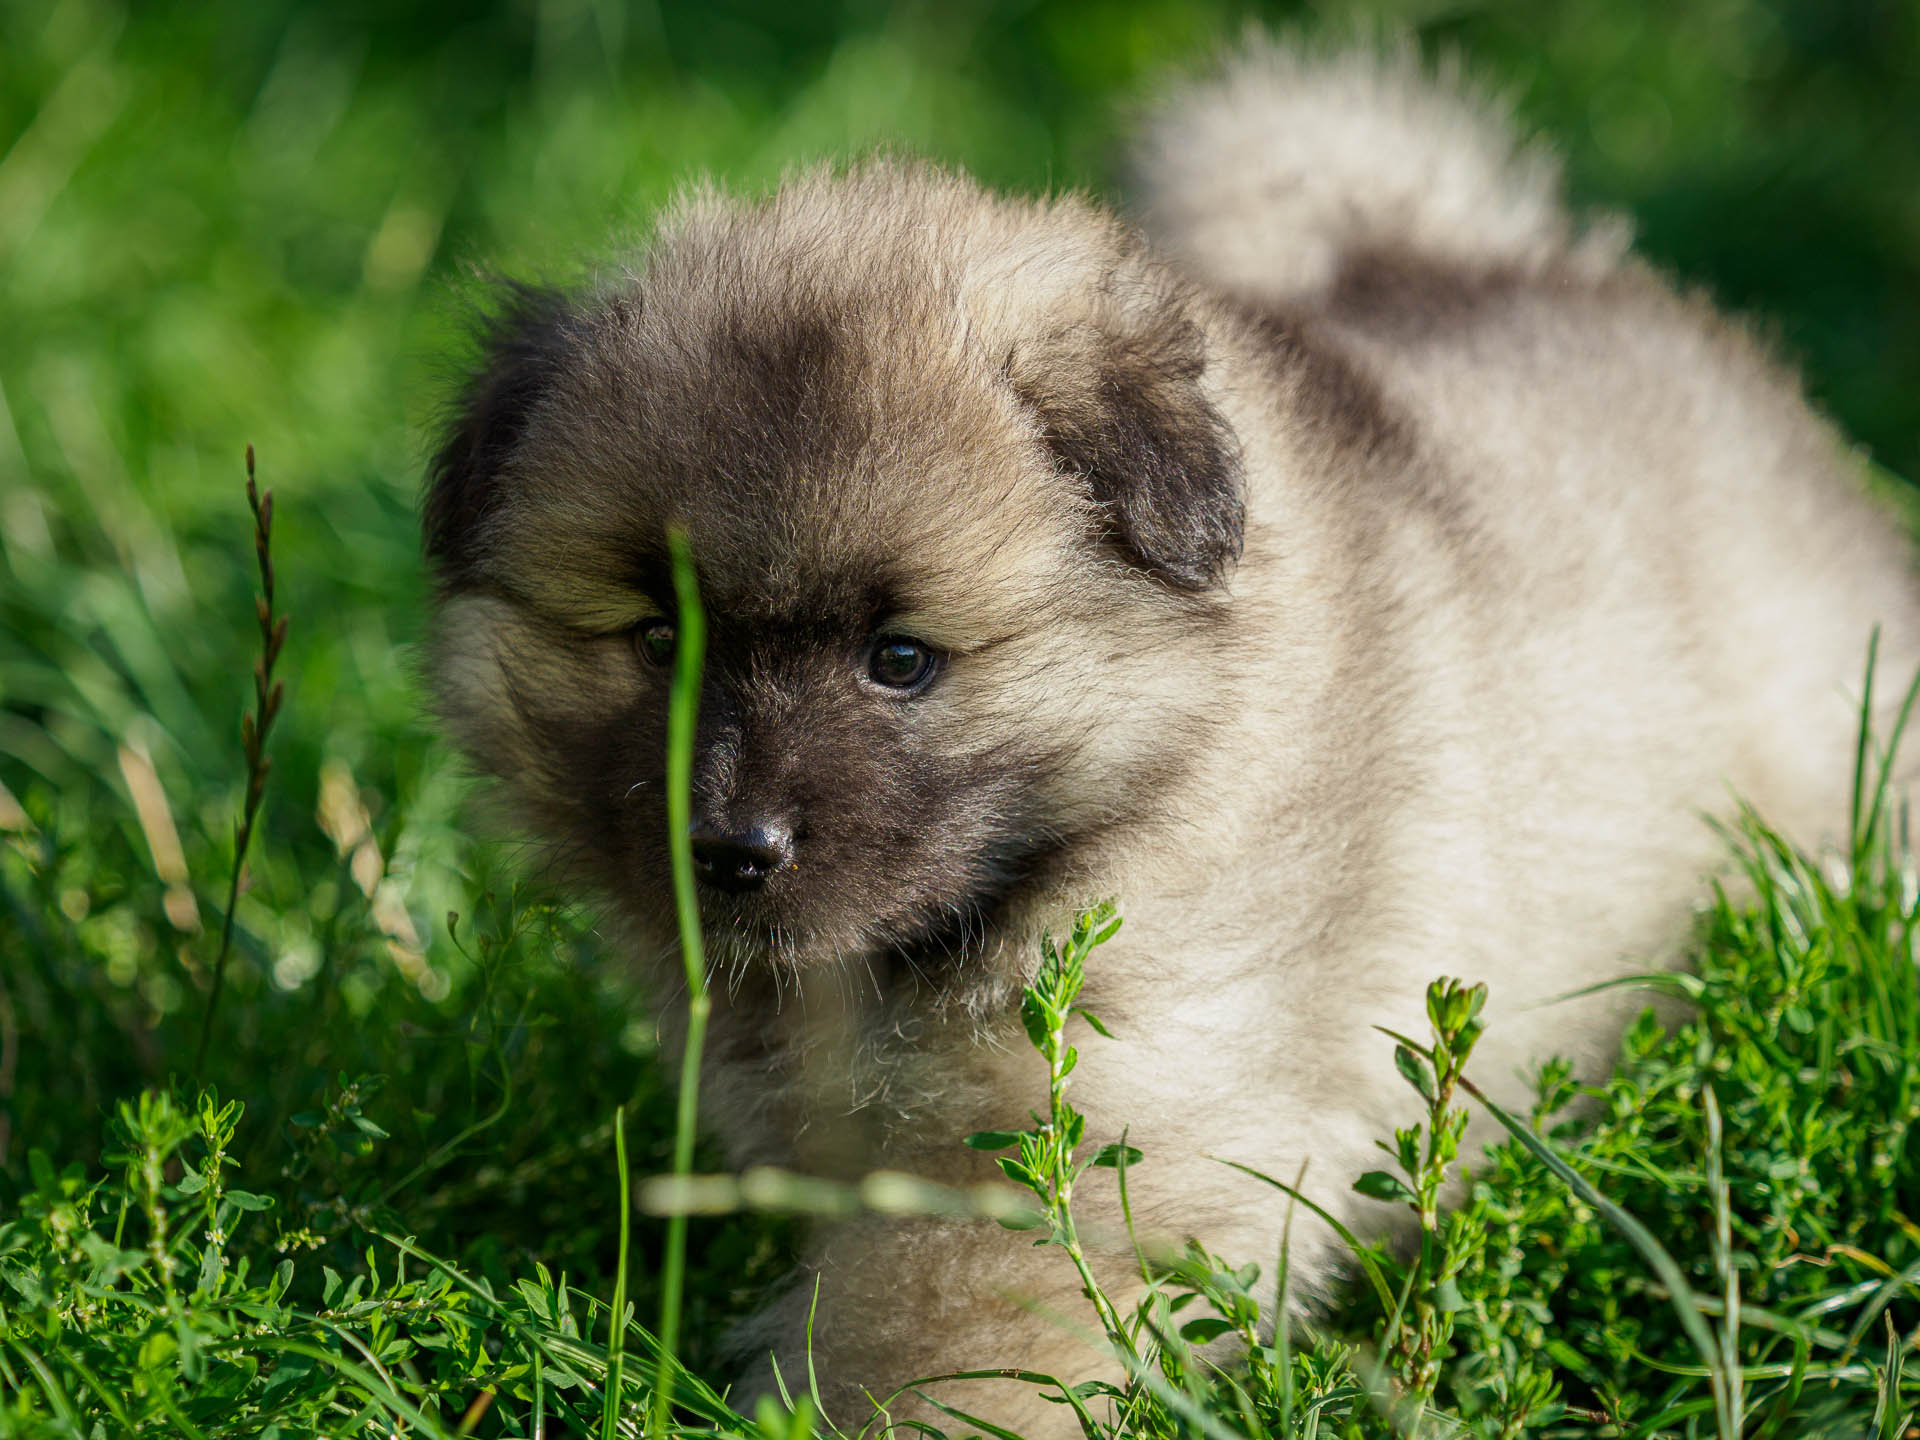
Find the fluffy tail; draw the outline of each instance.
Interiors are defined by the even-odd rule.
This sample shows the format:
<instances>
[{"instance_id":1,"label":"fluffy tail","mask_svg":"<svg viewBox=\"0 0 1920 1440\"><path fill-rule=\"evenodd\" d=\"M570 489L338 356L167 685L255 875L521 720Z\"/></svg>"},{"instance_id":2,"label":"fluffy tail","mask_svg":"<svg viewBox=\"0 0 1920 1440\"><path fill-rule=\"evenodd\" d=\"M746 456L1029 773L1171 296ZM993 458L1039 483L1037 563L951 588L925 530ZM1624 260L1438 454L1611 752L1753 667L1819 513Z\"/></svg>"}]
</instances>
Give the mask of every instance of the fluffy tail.
<instances>
[{"instance_id":1,"label":"fluffy tail","mask_svg":"<svg viewBox=\"0 0 1920 1440\"><path fill-rule=\"evenodd\" d=\"M1371 250L1409 250L1452 262L1529 268L1570 252L1604 266L1624 248L1624 226L1590 233L1578 242L1560 196L1559 164L1545 148L1520 143L1504 108L1470 91L1450 66L1436 77L1407 45L1317 54L1297 45L1259 39L1208 79L1176 89L1153 110L1133 153L1133 179L1148 233L1201 278L1253 298L1290 299L1308 297L1333 283L1346 256Z\"/></svg>"}]
</instances>

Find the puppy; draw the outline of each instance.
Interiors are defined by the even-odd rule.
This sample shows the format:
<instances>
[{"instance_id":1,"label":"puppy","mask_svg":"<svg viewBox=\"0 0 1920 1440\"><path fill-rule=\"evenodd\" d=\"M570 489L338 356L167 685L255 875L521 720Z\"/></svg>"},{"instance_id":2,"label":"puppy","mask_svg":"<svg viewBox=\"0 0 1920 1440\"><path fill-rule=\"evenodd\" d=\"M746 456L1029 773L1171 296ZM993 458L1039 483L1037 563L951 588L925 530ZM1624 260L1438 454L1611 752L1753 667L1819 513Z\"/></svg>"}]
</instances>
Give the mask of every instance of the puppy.
<instances>
[{"instance_id":1,"label":"puppy","mask_svg":"<svg viewBox=\"0 0 1920 1440\"><path fill-rule=\"evenodd\" d=\"M523 825L606 907L672 1023L679 991L663 791L665 703L676 628L664 533L689 533L711 634L697 736L693 840L716 999L700 1101L732 1161L851 1176L882 1165L962 1183L993 1173L961 1136L1021 1125L1045 1082L1016 1016L1041 933L1096 897L1116 898L1127 928L1095 956L1085 997L1119 1038L1084 1040L1073 1096L1103 1140L1131 1126L1137 1223L1241 1258L1272 1255L1284 1201L1209 1156L1293 1176L1352 1225L1377 1225L1382 1208L1347 1191L1407 1099L1375 1024L1420 1033L1423 985L1443 971L1492 986L1478 1073L1507 1102L1524 1104L1526 1062L1555 1051L1596 1069L1615 1045L1621 1001L1543 1002L1673 958L1720 845L1700 819L1744 797L1811 846L1840 826L1864 646L1879 622L1889 675L1913 661L1917 597L1904 544L1862 496L1846 449L1761 345L1631 257L1618 224L1575 226L1548 157L1402 55L1316 58L1269 46L1165 104L1137 152L1143 231L1084 198L1000 198L947 171L891 159L797 175L764 199L696 191L580 293L514 290L489 326L426 487L424 547L438 583L431 665L441 715ZM994 1225L861 1219L819 1233L799 1283L757 1332L791 1378L805 1373L805 1316L833 1417L856 1427L895 1384L945 1370L1012 1365L1085 1379L1097 1357L1048 1314L1083 1314L1071 1268ZM955 1399L1016 1426L1059 1431L1067 1412L1010 1390ZM1335 1247L1295 1230L1294 1274L1324 1281ZM1084 1185L1083 1223L1119 1232L1113 1198Z\"/></svg>"}]
</instances>

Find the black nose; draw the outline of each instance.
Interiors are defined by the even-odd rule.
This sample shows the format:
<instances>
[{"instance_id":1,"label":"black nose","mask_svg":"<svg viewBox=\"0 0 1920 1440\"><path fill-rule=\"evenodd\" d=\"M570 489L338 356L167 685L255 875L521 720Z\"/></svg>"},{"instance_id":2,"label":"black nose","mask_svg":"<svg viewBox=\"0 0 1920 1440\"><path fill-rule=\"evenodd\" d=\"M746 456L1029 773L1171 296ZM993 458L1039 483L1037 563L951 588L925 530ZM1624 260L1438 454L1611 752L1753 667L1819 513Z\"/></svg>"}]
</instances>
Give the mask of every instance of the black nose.
<instances>
[{"instance_id":1,"label":"black nose","mask_svg":"<svg viewBox=\"0 0 1920 1440\"><path fill-rule=\"evenodd\" d=\"M794 846L791 831L779 824L756 825L736 832L696 822L691 834L691 847L696 875L702 883L731 894L757 889L772 874L792 862Z\"/></svg>"}]
</instances>

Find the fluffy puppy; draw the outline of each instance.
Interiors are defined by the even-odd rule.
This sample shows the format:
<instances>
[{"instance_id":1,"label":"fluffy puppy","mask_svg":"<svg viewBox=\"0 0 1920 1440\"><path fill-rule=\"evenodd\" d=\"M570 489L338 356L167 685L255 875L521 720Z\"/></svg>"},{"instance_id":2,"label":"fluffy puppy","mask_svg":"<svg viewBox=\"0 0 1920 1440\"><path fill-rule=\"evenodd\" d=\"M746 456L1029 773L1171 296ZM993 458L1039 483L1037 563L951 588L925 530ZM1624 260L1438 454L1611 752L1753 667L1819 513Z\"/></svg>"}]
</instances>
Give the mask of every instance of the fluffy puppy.
<instances>
[{"instance_id":1,"label":"fluffy puppy","mask_svg":"<svg viewBox=\"0 0 1920 1440\"><path fill-rule=\"evenodd\" d=\"M1015 1014L1040 934L1095 897L1116 897L1128 925L1094 963L1086 997L1120 1038L1085 1042L1074 1097L1103 1138L1126 1126L1147 1155L1131 1186L1140 1225L1244 1257L1273 1253L1279 1197L1203 1156L1293 1174L1354 1225L1378 1220L1347 1188L1406 1099L1374 1024L1418 1031L1423 984L1443 971L1492 985L1481 1078L1519 1104L1526 1061L1553 1050L1594 1065L1614 1044L1617 1001L1541 1002L1672 957L1719 846L1699 817L1744 796L1811 845L1840 822L1858 675L1870 627L1885 624L1891 674L1912 661L1916 596L1903 543L1861 496L1843 446L1759 345L1629 257L1618 226L1575 229L1548 159L1402 57L1305 58L1275 47L1166 104L1138 152L1145 235L1083 198L1000 198L949 172L890 160L797 176L763 199L700 191L664 216L652 241L577 294L517 290L492 324L429 478L423 528L439 592L431 662L440 713L519 818L615 916L669 1016L678 991L663 803L664 705L675 631L664 531L689 531L712 633L697 736L694 838L717 994L701 1102L732 1160L851 1175L883 1164L959 1182L992 1173L959 1137L1021 1124L1041 1082ZM860 1423L859 1393L943 1370L1014 1364L1082 1379L1095 1359L1044 1314L1079 1312L1070 1268L992 1225L864 1220L826 1229L762 1333L793 1376L816 1280L815 1361L836 1419ZM1058 1430L1065 1412L1028 1396L963 1397L1006 1421ZM1295 1274L1325 1277L1334 1251L1296 1229ZM1110 1200L1090 1185L1081 1200L1096 1228Z\"/></svg>"}]
</instances>

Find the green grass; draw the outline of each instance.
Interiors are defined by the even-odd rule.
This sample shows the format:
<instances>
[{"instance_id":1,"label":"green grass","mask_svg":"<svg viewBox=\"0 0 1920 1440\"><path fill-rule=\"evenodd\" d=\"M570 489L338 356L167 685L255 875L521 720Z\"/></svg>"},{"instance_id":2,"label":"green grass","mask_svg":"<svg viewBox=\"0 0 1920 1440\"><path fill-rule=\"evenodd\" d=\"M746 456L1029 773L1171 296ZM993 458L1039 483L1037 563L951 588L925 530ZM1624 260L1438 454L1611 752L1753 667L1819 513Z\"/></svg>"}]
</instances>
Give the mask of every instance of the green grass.
<instances>
[{"instance_id":1,"label":"green grass","mask_svg":"<svg viewBox=\"0 0 1920 1440\"><path fill-rule=\"evenodd\" d=\"M1441 979L1428 992L1429 1037L1395 1036L1394 1065L1427 1105L1426 1119L1381 1142L1394 1167L1362 1175L1354 1189L1414 1216L1414 1242L1398 1249L1347 1236L1359 1277L1348 1303L1320 1321L1278 1327L1257 1259L1138 1254L1147 1296L1124 1314L1093 1278L1073 1218L1074 1191L1146 1161L1124 1137L1092 1137L1066 1095L1081 1020L1102 1044L1119 1044L1077 1002L1086 967L1121 924L1108 906L1085 911L1059 946L1049 941L1022 1007L1043 1100L1031 1129L970 1136L1039 1207L999 1208L999 1223L1032 1231L1078 1273L1095 1338L1123 1364L1124 1382L1075 1385L1032 1373L1091 1437L1659 1435L1903 1435L1920 1409L1920 1380L1904 1369L1920 1316L1920 1230L1907 1215L1920 1182L1920 988L1915 985L1916 862L1888 775L1919 681L1883 749L1862 723L1847 852L1814 862L1748 812L1727 837L1751 896L1720 896L1703 926L1697 972L1648 979L1688 1001L1692 1018L1667 1029L1650 1010L1630 1032L1615 1076L1584 1091L1559 1061L1544 1066L1535 1114L1519 1121L1482 1099L1468 1072L1487 990ZM293 1153L276 1178L254 1181L237 1144L245 1108L209 1087L149 1089L116 1105L100 1169L28 1149L24 1191L0 1234L0 1436L341 1434L520 1435L703 1431L776 1440L835 1430L803 1395L744 1418L678 1352L688 1208L671 1202L659 1329L641 1328L628 1301L630 1204L624 1111L614 1110L612 1155L619 1233L610 1300L537 1262L474 1273L423 1243L409 1186L485 1135L511 1099L376 1195L337 1176L333 1156L364 1157L392 1138L367 1111L374 1083L343 1078L324 1111L292 1116ZM675 544L682 622L668 760L674 804L685 808L702 635L690 555ZM264 597L234 867L267 791L263 742L277 707L271 667L286 635ZM1479 1160L1456 1207L1441 1202L1460 1165L1470 1094L1514 1134ZM1001 1433L969 1412L964 1373L914 1384L958 1432ZM697 1060L683 1074L672 1170L689 1185ZM691 979L701 970L686 846L674 858ZM263 588L271 594L270 501L250 489ZM884 1425L888 1396L873 1416L835 1416L844 1435ZM695 1048L705 988L690 985ZM1318 1212L1313 1195L1263 1176ZM891 1209L943 1197L895 1194Z\"/></svg>"},{"instance_id":2,"label":"green grass","mask_svg":"<svg viewBox=\"0 0 1920 1440\"><path fill-rule=\"evenodd\" d=\"M1116 131L1113 106L1164 65L1287 7L1186 0L994 0L926 7L560 3L471 7L0 0L0 901L0 1434L246 1434L458 1429L486 1435L601 1431L612 1387L630 1424L649 1415L660 1357L636 1325L615 1388L605 1376L615 1286L650 1333L668 1300L669 1228L622 1207L615 1116L635 1175L670 1172L681 1133L645 999L601 953L591 919L538 888L539 854L474 838L463 773L420 716L413 653L422 607L412 498L474 265L558 277L702 169L757 185L797 160L899 138L1005 185L1101 184ZM1086 1315L1131 1343L1142 1369L1121 1403L1132 1433L1156 1433L1198 1406L1230 1429L1376 1433L1407 1395L1491 1434L1516 1413L1577 1433L1708 1433L1737 1401L1752 1435L1895 1433L1912 1387L1898 1364L1914 1315L1910 893L1903 834L1886 806L1849 890L1753 824L1733 839L1759 876L1759 907L1721 905L1702 938L1697 1019L1672 1033L1645 1024L1586 1120L1542 1128L1683 1267L1720 1359L1711 1371L1638 1249L1520 1147L1488 1159L1460 1209L1424 1218L1417 1257L1380 1255L1338 1325L1267 1347L1230 1379L1181 1348L1181 1328L1253 1325L1244 1271L1199 1260L1164 1316ZM1566 148L1577 194L1634 209L1652 253L1778 327L1829 408L1894 470L1920 471L1920 248L1909 198L1920 189L1920 24L1905 5L1736 0L1711 8L1580 0L1548 6L1406 0L1374 9L1466 51ZM784 1271L794 1223L742 1210L688 1220L678 1348L694 1374L719 1376L719 1337ZM284 703L269 732L251 673L262 641L241 458L250 443L271 491ZM272 760L242 871L234 843L256 782L240 729L248 710ZM1406 1185L1419 1203L1455 1094L1426 1124ZM713 1394L683 1376L683 1414L723 1415Z\"/></svg>"},{"instance_id":3,"label":"green grass","mask_svg":"<svg viewBox=\"0 0 1920 1440\"><path fill-rule=\"evenodd\" d=\"M1369 1172L1353 1188L1414 1215L1414 1243L1397 1249L1348 1238L1361 1281L1334 1316L1276 1328L1258 1263L1206 1253L1138 1256L1148 1294L1124 1314L1093 1279L1073 1219L1074 1190L1149 1159L1119 1138L1092 1137L1066 1095L1078 1024L1118 1045L1076 1002L1086 967L1121 924L1108 906L1091 908L1044 958L1022 1004L1043 1100L1030 1130L970 1136L1038 1206L1000 1211L1000 1223L1037 1232L1079 1274L1096 1343L1122 1361L1125 1382L1076 1385L1030 1373L1093 1437L1232 1436L1904 1436L1920 1408L1920 1378L1905 1369L1920 1317L1920 1230L1907 1215L1920 1184L1920 993L1913 967L1917 864L1887 780L1898 729L1883 754L1863 724L1848 853L1814 863L1749 812L1727 838L1752 896L1719 899L1704 923L1697 972L1648 980L1685 998L1692 1017L1668 1029L1649 1010L1627 1036L1618 1072L1586 1090L1556 1061L1543 1067L1538 1108L1523 1122L1486 1103L1468 1074L1486 988L1440 979L1428 991L1429 1037L1396 1036L1395 1066L1427 1105L1427 1119L1381 1142L1395 1169ZM340 1216L368 1245L343 1274L318 1256L296 1261L318 1208L289 1169L274 1193L237 1187L240 1103L151 1089L117 1105L102 1171L28 1151L28 1187L0 1237L0 1436L342 1434L509 1435L707 1432L772 1440L873 1431L886 1415L818 1417L805 1395L745 1418L677 1357L679 1246L670 1244L660 1330L642 1329L626 1301L629 1253L623 1218L611 1304L538 1263L508 1281L467 1273L408 1234L412 1216L371 1205ZM689 558L679 547L683 624L671 769L684 797L699 660ZM389 1139L348 1083L328 1111L293 1124L352 1154ZM1514 1134L1480 1159L1454 1209L1440 1203L1460 1160L1469 1094ZM1003 1434L968 1412L963 1374L929 1377L914 1386L960 1432ZM628 1215L625 1126L615 1111L612 1187ZM680 1108L674 1171L688 1174L691 1101ZM626 1350L642 1360L624 1390Z\"/></svg>"}]
</instances>

